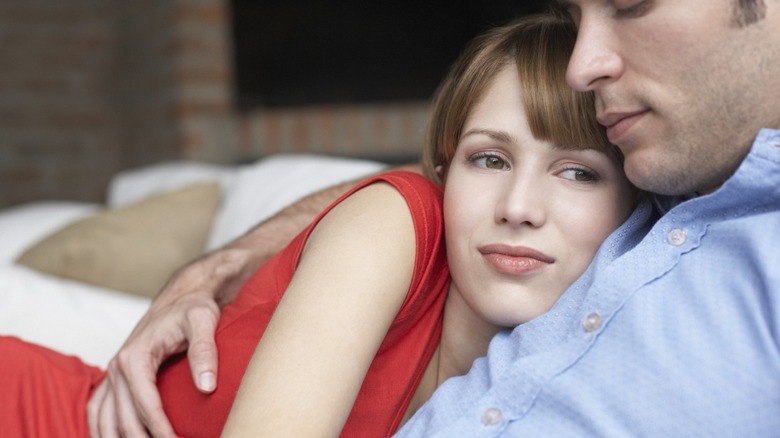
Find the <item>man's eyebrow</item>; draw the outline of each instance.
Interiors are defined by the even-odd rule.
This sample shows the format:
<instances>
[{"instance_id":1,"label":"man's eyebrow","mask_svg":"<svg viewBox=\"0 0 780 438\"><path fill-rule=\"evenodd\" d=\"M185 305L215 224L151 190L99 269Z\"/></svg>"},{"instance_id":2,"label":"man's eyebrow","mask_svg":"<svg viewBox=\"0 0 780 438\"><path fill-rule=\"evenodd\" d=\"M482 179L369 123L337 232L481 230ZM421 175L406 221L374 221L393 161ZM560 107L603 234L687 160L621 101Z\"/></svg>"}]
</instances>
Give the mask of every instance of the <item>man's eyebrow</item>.
<instances>
[{"instance_id":1,"label":"man's eyebrow","mask_svg":"<svg viewBox=\"0 0 780 438\"><path fill-rule=\"evenodd\" d=\"M570 0L548 0L548 6L551 10L559 13L563 13L569 16L571 12L569 12L574 5Z\"/></svg>"},{"instance_id":2,"label":"man's eyebrow","mask_svg":"<svg viewBox=\"0 0 780 438\"><path fill-rule=\"evenodd\" d=\"M573 2L570 0L550 0L549 4L550 2L551 7L558 9L558 10L566 12L570 10L571 8L575 6Z\"/></svg>"}]
</instances>

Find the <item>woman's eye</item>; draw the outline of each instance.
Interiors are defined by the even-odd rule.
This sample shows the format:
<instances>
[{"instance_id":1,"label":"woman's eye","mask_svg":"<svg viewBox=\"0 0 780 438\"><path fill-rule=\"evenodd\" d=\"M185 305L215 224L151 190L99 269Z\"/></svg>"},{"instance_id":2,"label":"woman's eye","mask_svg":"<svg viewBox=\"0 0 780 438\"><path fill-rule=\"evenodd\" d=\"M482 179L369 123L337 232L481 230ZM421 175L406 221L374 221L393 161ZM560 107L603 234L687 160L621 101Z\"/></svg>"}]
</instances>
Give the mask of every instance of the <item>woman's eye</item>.
<instances>
[{"instance_id":1,"label":"woman's eye","mask_svg":"<svg viewBox=\"0 0 780 438\"><path fill-rule=\"evenodd\" d=\"M598 175L594 172L590 170L582 168L569 168L560 173L563 178L574 181L581 182L594 182L599 179Z\"/></svg>"},{"instance_id":2,"label":"woman's eye","mask_svg":"<svg viewBox=\"0 0 780 438\"><path fill-rule=\"evenodd\" d=\"M476 154L470 158L470 161L480 168L488 169L493 170L503 170L508 168L506 161L502 158L496 155L484 154Z\"/></svg>"}]
</instances>

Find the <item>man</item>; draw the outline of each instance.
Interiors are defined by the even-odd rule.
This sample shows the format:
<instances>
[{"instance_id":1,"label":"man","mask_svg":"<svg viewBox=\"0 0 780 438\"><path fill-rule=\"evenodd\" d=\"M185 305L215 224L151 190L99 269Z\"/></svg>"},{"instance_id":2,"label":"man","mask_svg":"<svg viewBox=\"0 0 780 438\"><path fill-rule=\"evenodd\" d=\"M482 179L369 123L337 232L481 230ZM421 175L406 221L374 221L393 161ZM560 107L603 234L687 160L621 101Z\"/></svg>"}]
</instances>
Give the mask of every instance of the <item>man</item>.
<instances>
[{"instance_id":1,"label":"man","mask_svg":"<svg viewBox=\"0 0 780 438\"><path fill-rule=\"evenodd\" d=\"M780 114L780 0L573 0L562 3L578 26L578 40L568 69L567 80L577 90L595 92L598 118L625 156L626 175L640 188L662 195L657 203L663 215L649 230L641 225L651 212L639 211L607 241L591 267L548 314L495 338L486 359L477 360L468 375L448 381L399 433L403 436L700 436L774 436L780 426L780 133ZM128 432L143 432L143 422L155 436L170 433L152 383L159 362L171 352L185 349L187 338L194 379L205 392L213 388L215 368L212 334L219 311L210 296L223 283L232 285L246 277L246 267L259 265L249 241L203 260L199 269L188 268L172 281L111 366L111 386L104 385L91 403L91 417ZM214 282L205 291L185 291L202 277ZM218 274L211 280L209 268Z\"/></svg>"}]
</instances>

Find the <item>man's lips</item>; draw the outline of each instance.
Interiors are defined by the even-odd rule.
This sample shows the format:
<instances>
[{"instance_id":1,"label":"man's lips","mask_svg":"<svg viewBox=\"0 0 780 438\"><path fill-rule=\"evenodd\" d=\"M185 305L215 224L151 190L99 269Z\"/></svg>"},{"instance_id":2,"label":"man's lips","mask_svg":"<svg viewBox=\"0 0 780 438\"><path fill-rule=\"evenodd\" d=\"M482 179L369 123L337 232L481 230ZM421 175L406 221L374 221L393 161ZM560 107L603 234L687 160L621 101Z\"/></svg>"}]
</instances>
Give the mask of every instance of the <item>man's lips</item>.
<instances>
[{"instance_id":1,"label":"man's lips","mask_svg":"<svg viewBox=\"0 0 780 438\"><path fill-rule=\"evenodd\" d=\"M607 128L606 130L609 141L618 145L620 138L650 110L639 110L641 111L627 112L613 112L601 114L597 117L598 122Z\"/></svg>"},{"instance_id":2,"label":"man's lips","mask_svg":"<svg viewBox=\"0 0 780 438\"><path fill-rule=\"evenodd\" d=\"M501 244L492 244L478 248L479 251L490 266L500 273L512 275L522 275L542 268L555 262L553 258L531 248L514 246Z\"/></svg>"}]
</instances>

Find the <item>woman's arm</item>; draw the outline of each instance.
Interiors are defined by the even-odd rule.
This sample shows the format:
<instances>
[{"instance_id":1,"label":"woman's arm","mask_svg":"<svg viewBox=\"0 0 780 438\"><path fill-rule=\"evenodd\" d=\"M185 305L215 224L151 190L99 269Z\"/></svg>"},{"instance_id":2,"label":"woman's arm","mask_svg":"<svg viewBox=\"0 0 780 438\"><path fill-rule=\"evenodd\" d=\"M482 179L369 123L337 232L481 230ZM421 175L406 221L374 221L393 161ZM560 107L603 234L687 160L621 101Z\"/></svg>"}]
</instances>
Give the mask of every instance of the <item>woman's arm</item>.
<instances>
[{"instance_id":1,"label":"woman's arm","mask_svg":"<svg viewBox=\"0 0 780 438\"><path fill-rule=\"evenodd\" d=\"M160 364L171 355L186 350L195 385L203 392L212 392L216 387L217 355L214 335L220 314L220 308L232 301L243 283L266 261L287 244L299 233L326 207L358 183L353 181L317 192L291 205L225 247L210 253L182 268L171 278L108 366L108 376L91 398L87 407L91 434L109 436L119 431L124 435L143 434L146 428L153 436L166 437L176 435L165 415L155 382Z\"/></svg>"},{"instance_id":2,"label":"woman's arm","mask_svg":"<svg viewBox=\"0 0 780 438\"><path fill-rule=\"evenodd\" d=\"M402 196L388 184L374 184L358 191L328 213L316 227L309 238L294 276L250 362L224 430L223 436L336 436L344 425L369 367L409 289L415 261L415 234L410 212Z\"/></svg>"},{"instance_id":3,"label":"woman's arm","mask_svg":"<svg viewBox=\"0 0 780 438\"><path fill-rule=\"evenodd\" d=\"M92 433L96 435L101 431L107 436L119 430L126 434L141 433L146 429L156 436L175 436L172 428L165 415L155 383L156 374L162 362L173 354L186 350L195 383L199 390L208 393L215 389L217 370L217 354L214 336L221 307L231 302L247 278L269 258L281 249L312 221L322 210L344 193L356 185L358 181L351 181L307 196L256 227L243 236L221 249L213 252L182 268L171 278L109 365L107 378L88 403L88 415ZM420 171L419 165L409 165L404 170Z\"/></svg>"}]
</instances>

